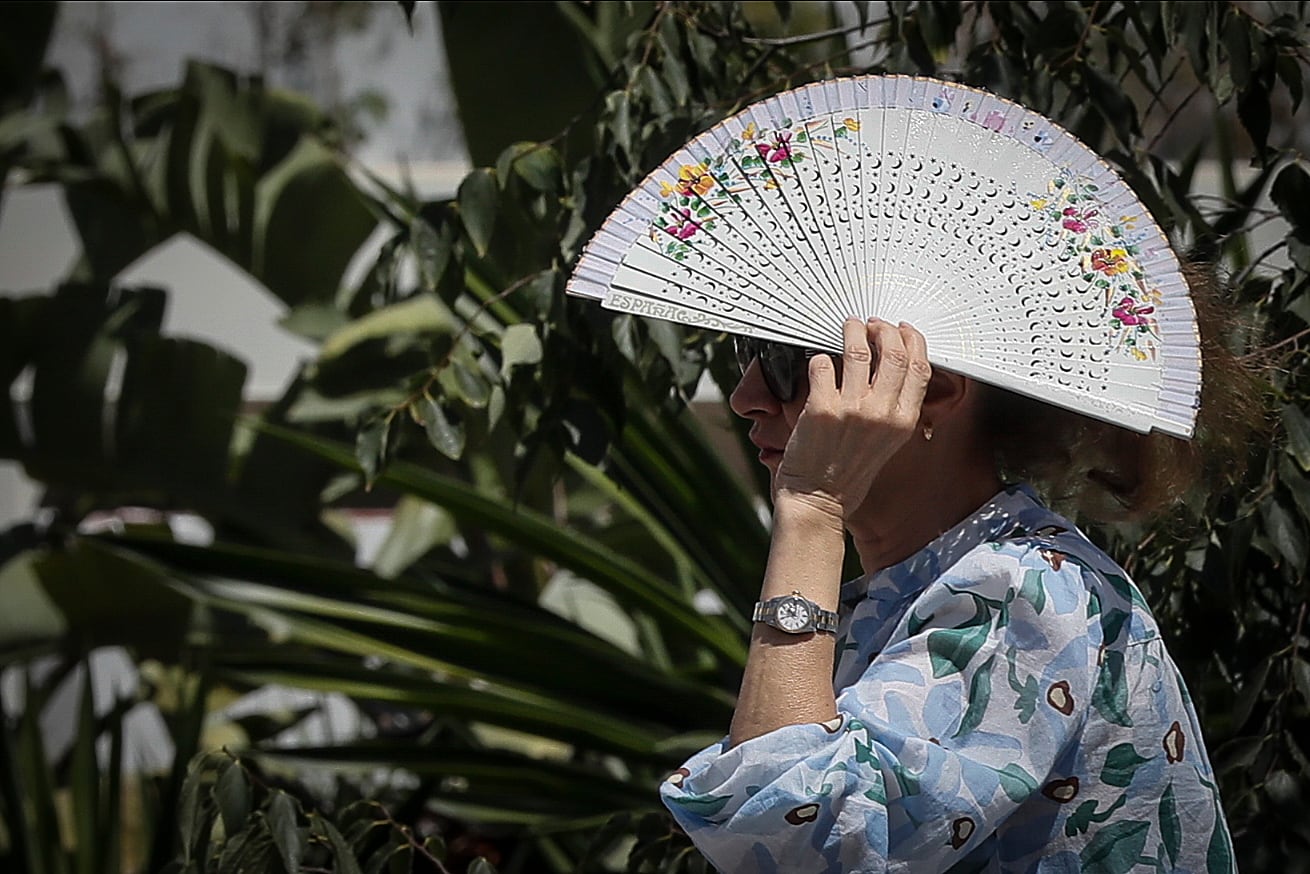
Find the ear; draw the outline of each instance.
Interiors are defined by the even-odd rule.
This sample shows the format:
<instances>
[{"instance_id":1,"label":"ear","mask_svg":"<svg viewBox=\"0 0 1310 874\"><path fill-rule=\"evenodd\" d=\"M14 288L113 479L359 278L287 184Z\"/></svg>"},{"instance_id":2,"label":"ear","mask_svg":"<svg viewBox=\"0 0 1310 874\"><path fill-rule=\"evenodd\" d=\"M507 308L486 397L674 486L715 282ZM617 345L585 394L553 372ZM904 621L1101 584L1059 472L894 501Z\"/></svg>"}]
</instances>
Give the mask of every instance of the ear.
<instances>
[{"instance_id":1,"label":"ear","mask_svg":"<svg viewBox=\"0 0 1310 874\"><path fill-rule=\"evenodd\" d=\"M972 379L949 371L934 367L926 391L922 406L922 418L936 426L942 425L969 407L969 403L976 393L977 385Z\"/></svg>"}]
</instances>

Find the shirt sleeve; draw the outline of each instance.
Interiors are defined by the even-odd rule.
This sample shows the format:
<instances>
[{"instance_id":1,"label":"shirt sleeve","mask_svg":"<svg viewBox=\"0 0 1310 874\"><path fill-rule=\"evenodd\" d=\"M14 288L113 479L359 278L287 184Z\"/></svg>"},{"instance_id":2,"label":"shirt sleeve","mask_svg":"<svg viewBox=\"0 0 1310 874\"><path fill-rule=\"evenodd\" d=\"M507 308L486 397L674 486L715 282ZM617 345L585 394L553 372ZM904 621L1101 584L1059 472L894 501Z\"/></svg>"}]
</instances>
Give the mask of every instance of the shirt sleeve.
<instances>
[{"instance_id":1,"label":"shirt sleeve","mask_svg":"<svg viewBox=\"0 0 1310 874\"><path fill-rule=\"evenodd\" d=\"M875 655L860 679L837 696L838 717L832 723L789 725L726 750L726 740L699 752L661 786L662 800L706 857L722 871L881 871L913 865L914 872L945 871L969 855L1035 792L1058 793L1057 767L1072 757L1093 689L1100 628L1081 568L1025 541L979 546L919 594L903 614L883 651Z\"/></svg>"}]
</instances>

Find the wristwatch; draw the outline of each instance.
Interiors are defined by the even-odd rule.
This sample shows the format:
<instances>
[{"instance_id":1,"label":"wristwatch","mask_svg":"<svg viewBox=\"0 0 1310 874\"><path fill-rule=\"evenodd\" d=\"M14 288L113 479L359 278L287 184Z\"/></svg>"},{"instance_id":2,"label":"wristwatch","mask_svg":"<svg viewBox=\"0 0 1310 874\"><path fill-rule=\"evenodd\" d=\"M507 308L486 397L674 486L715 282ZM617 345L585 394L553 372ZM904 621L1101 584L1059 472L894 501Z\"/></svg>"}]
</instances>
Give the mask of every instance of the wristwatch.
<instances>
[{"instance_id":1,"label":"wristwatch","mask_svg":"<svg viewBox=\"0 0 1310 874\"><path fill-rule=\"evenodd\" d=\"M797 591L789 595L776 597L755 604L752 619L756 622L762 622L787 633L800 634L817 631L831 633L836 633L838 625L838 616L835 612L822 609L818 604L805 598Z\"/></svg>"}]
</instances>

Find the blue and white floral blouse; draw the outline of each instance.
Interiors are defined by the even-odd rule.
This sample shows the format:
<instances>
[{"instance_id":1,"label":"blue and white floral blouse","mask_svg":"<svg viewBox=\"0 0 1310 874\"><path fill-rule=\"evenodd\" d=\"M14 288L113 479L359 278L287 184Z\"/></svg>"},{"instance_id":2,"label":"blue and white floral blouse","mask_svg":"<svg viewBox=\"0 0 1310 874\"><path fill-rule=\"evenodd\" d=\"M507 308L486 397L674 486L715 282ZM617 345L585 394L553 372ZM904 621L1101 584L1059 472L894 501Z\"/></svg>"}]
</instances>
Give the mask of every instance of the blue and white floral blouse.
<instances>
[{"instance_id":1,"label":"blue and white floral blouse","mask_svg":"<svg viewBox=\"0 0 1310 874\"><path fill-rule=\"evenodd\" d=\"M904 562L842 586L835 681L839 717L828 723L787 726L727 749L725 740L698 753L662 785L663 801L707 858L723 872L1022 872L1235 871L1229 835L1193 706L1142 596L1118 566L1065 519L1043 506L1028 487L1009 487L956 527Z\"/></svg>"}]
</instances>

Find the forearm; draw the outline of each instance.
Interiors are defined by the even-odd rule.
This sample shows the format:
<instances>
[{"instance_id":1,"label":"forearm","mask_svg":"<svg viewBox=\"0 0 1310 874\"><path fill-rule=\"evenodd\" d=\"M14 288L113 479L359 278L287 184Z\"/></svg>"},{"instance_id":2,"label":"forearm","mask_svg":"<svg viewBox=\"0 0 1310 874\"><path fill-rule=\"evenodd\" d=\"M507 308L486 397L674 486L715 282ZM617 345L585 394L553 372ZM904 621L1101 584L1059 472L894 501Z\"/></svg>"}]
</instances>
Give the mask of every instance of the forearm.
<instances>
[{"instance_id":1,"label":"forearm","mask_svg":"<svg viewBox=\"0 0 1310 874\"><path fill-rule=\"evenodd\" d=\"M730 732L730 744L734 745L786 725L830 720L837 714L832 683L834 660L834 636L826 633L791 635L758 622L753 631L748 658ZM837 610L845 541L840 517L784 492L775 503L773 535L760 601L797 591L826 610Z\"/></svg>"}]
</instances>

